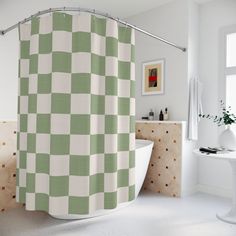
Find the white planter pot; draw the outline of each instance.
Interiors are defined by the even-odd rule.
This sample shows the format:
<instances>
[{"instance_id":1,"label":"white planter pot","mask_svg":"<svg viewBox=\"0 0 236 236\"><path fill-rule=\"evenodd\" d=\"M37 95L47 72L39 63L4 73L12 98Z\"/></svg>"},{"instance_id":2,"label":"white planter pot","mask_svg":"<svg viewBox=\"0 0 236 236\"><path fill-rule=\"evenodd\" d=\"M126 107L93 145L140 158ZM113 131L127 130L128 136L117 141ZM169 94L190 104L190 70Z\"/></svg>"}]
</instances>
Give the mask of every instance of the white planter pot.
<instances>
[{"instance_id":1,"label":"white planter pot","mask_svg":"<svg viewBox=\"0 0 236 236\"><path fill-rule=\"evenodd\" d=\"M230 125L226 127L228 128L226 129L220 134L219 138L219 142L221 147L226 149L229 150L236 150L236 137L233 131L231 130Z\"/></svg>"}]
</instances>

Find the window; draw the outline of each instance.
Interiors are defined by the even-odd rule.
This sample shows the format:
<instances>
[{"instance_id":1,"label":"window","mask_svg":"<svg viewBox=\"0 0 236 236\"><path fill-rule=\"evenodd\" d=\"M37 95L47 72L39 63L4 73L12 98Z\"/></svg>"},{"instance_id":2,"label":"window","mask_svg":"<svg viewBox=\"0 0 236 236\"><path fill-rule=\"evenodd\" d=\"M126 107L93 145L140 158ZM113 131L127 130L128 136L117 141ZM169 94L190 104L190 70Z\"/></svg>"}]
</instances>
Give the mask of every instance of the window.
<instances>
[{"instance_id":1,"label":"window","mask_svg":"<svg viewBox=\"0 0 236 236\"><path fill-rule=\"evenodd\" d=\"M227 106L231 106L232 110L233 113L236 114L236 29L232 31L225 34L225 47L226 51L225 56L225 67L224 71L225 71L224 75L226 82L226 97L225 95L226 100L226 104ZM233 128L236 132L236 125L234 125Z\"/></svg>"}]
</instances>

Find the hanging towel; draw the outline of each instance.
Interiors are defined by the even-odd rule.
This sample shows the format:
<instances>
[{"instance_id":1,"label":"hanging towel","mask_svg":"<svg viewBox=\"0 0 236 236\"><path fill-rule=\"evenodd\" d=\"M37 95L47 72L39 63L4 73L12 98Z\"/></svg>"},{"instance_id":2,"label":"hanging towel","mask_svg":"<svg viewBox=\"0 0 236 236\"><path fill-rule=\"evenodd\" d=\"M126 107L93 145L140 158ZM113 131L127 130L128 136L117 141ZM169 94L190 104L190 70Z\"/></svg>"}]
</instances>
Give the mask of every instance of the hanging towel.
<instances>
[{"instance_id":1,"label":"hanging towel","mask_svg":"<svg viewBox=\"0 0 236 236\"><path fill-rule=\"evenodd\" d=\"M200 119L198 115L202 113L202 104L201 99L202 89L202 85L198 78L197 77L193 77L190 79L189 86L189 103L188 122L188 139L191 140L197 140L198 138L198 124Z\"/></svg>"}]
</instances>

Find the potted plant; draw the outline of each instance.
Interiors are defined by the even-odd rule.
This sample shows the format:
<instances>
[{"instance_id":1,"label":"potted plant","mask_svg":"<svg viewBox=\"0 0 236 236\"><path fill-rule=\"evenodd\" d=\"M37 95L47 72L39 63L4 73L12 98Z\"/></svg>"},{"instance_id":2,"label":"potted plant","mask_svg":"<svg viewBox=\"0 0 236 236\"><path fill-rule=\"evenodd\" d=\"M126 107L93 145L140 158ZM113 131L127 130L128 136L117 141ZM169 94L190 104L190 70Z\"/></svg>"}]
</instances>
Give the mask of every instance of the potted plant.
<instances>
[{"instance_id":1,"label":"potted plant","mask_svg":"<svg viewBox=\"0 0 236 236\"><path fill-rule=\"evenodd\" d=\"M224 148L228 150L236 150L236 137L234 133L231 129L231 125L234 124L236 124L236 116L232 113L231 108L229 105L227 109L225 106L225 105L221 99L220 103L222 112L222 114L221 116L206 114L208 115L203 114L199 114L199 117L202 118L210 119L211 120L219 126L225 125L226 127L226 129L221 133L219 138L219 142L222 148Z\"/></svg>"}]
</instances>

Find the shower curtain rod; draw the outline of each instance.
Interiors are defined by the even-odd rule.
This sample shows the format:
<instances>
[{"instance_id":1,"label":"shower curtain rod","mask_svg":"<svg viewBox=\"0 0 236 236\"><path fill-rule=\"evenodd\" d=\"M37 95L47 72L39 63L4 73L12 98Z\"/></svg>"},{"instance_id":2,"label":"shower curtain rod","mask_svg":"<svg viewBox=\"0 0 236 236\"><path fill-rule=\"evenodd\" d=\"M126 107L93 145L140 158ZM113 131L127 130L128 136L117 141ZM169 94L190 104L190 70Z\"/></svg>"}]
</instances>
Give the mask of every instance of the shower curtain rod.
<instances>
[{"instance_id":1,"label":"shower curtain rod","mask_svg":"<svg viewBox=\"0 0 236 236\"><path fill-rule=\"evenodd\" d=\"M116 21L124 25L149 36L162 42L169 45L181 50L181 51L186 52L187 49L184 47L179 46L174 43L167 40L163 38L153 34L136 26L129 23L118 18L119 17L114 17L106 13L98 11L94 9L85 8L75 7L61 7L59 8L50 8L46 10L40 11L35 14L30 16L31 17L26 18L23 20L9 27L4 30L0 30L0 35L2 35L2 36L9 32L18 27L18 25L31 21L32 18L49 13L53 12L62 11L73 11L86 12L105 17Z\"/></svg>"}]
</instances>

